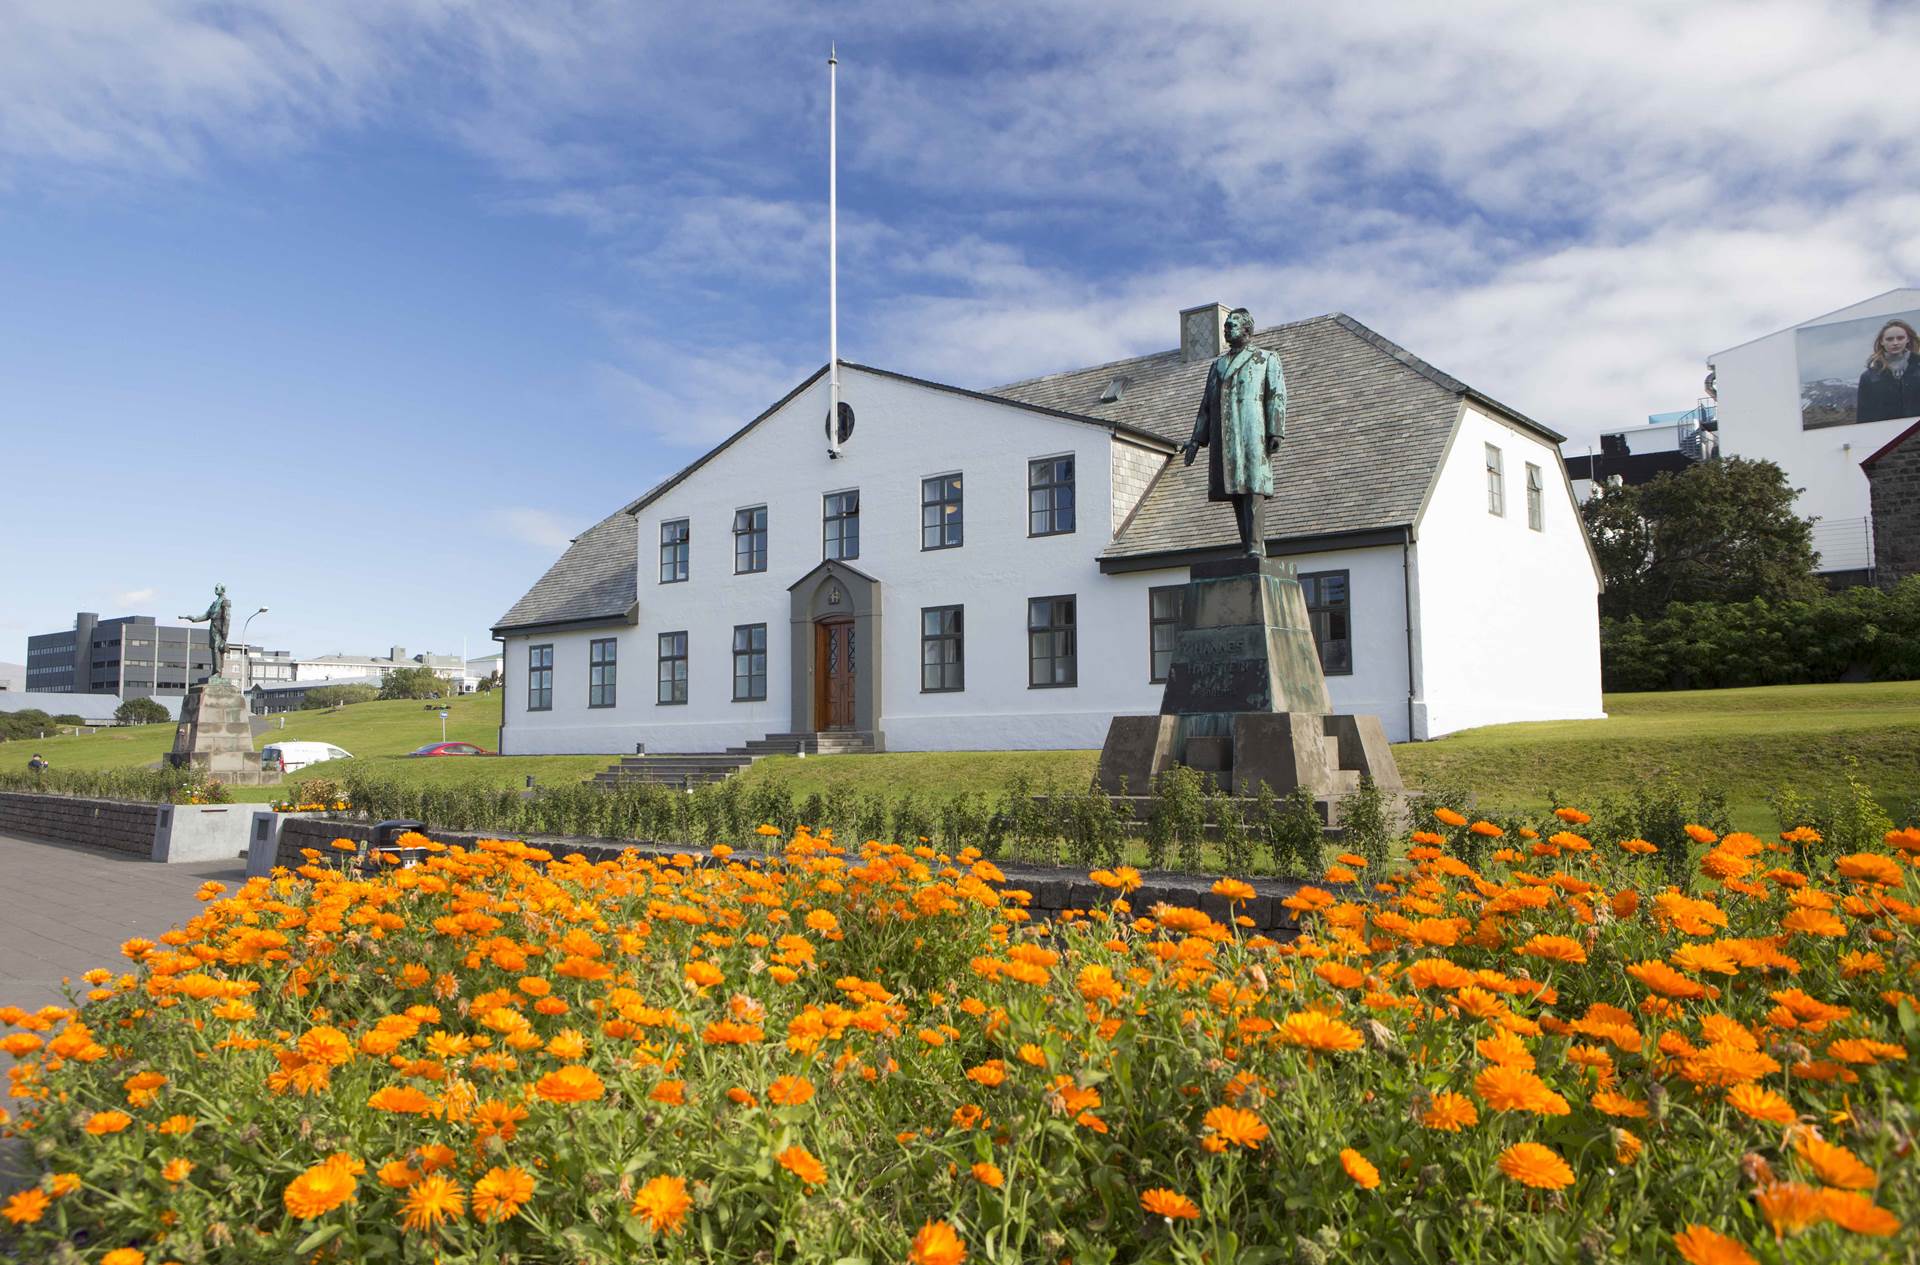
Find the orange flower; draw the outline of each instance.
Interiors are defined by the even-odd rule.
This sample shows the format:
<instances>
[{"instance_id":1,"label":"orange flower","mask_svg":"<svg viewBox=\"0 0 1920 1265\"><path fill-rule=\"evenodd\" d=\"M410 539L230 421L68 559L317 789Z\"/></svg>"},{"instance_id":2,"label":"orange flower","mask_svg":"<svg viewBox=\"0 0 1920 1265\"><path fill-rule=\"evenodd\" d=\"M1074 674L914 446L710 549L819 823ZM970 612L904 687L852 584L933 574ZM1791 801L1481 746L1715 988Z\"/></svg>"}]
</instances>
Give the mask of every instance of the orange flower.
<instances>
[{"instance_id":1,"label":"orange flower","mask_svg":"<svg viewBox=\"0 0 1920 1265\"><path fill-rule=\"evenodd\" d=\"M39 1221L51 1202L46 1193L37 1188L29 1188L11 1195L0 1208L0 1215L15 1225L27 1224Z\"/></svg>"},{"instance_id":2,"label":"orange flower","mask_svg":"<svg viewBox=\"0 0 1920 1265\"><path fill-rule=\"evenodd\" d=\"M679 1230L692 1203L685 1180L679 1176L661 1175L648 1180L637 1192L629 1210L631 1214L644 1220L655 1233L673 1234Z\"/></svg>"},{"instance_id":3,"label":"orange flower","mask_svg":"<svg viewBox=\"0 0 1920 1265\"><path fill-rule=\"evenodd\" d=\"M476 1219L483 1221L502 1221L512 1218L531 1198L536 1184L532 1174L516 1166L492 1168L473 1185L471 1209Z\"/></svg>"},{"instance_id":4,"label":"orange flower","mask_svg":"<svg viewBox=\"0 0 1920 1265\"><path fill-rule=\"evenodd\" d=\"M1759 1265L1754 1257L1737 1241L1717 1233L1703 1225L1691 1224L1673 1235L1673 1241L1682 1258L1690 1265Z\"/></svg>"},{"instance_id":5,"label":"orange flower","mask_svg":"<svg viewBox=\"0 0 1920 1265\"><path fill-rule=\"evenodd\" d=\"M1543 934L1534 936L1516 950L1519 954L1572 964L1582 964L1588 961L1587 954L1579 942L1569 937Z\"/></svg>"},{"instance_id":6,"label":"orange flower","mask_svg":"<svg viewBox=\"0 0 1920 1265\"><path fill-rule=\"evenodd\" d=\"M775 1079L767 1089L767 1099L776 1106L798 1106L814 1098L815 1090L811 1082L805 1078L789 1075L784 1075Z\"/></svg>"},{"instance_id":7,"label":"orange flower","mask_svg":"<svg viewBox=\"0 0 1920 1265\"><path fill-rule=\"evenodd\" d=\"M403 1225L410 1230L432 1232L440 1223L461 1217L465 1203L463 1191L457 1183L443 1174L433 1173L412 1186L403 1202Z\"/></svg>"},{"instance_id":8,"label":"orange flower","mask_svg":"<svg viewBox=\"0 0 1920 1265\"><path fill-rule=\"evenodd\" d=\"M1876 1205L1869 1196L1856 1191L1828 1189L1821 1194L1824 1213L1828 1219L1854 1233L1880 1237L1890 1236L1899 1230L1901 1223L1891 1212Z\"/></svg>"},{"instance_id":9,"label":"orange flower","mask_svg":"<svg viewBox=\"0 0 1920 1265\"><path fill-rule=\"evenodd\" d=\"M1434 810L1433 815L1436 819L1449 826L1458 827L1467 825L1467 818L1456 811L1449 808L1442 807Z\"/></svg>"},{"instance_id":10,"label":"orange flower","mask_svg":"<svg viewBox=\"0 0 1920 1265\"><path fill-rule=\"evenodd\" d=\"M1901 868L1895 861L1886 856L1874 853L1860 853L1837 858L1835 862L1836 869L1845 877L1887 886L1899 886L1903 880Z\"/></svg>"},{"instance_id":11,"label":"orange flower","mask_svg":"<svg viewBox=\"0 0 1920 1265\"><path fill-rule=\"evenodd\" d=\"M943 1220L928 1220L917 1232L910 1246L908 1259L911 1265L962 1265L967 1255L965 1244L951 1225Z\"/></svg>"},{"instance_id":12,"label":"orange flower","mask_svg":"<svg viewBox=\"0 0 1920 1265\"><path fill-rule=\"evenodd\" d=\"M604 1084L595 1072L585 1066L569 1065L544 1075L534 1086L534 1092L544 1100L557 1103L573 1103L600 1100L604 1094Z\"/></svg>"},{"instance_id":13,"label":"orange flower","mask_svg":"<svg viewBox=\"0 0 1920 1265\"><path fill-rule=\"evenodd\" d=\"M1661 996L1679 999L1697 998L1706 995L1705 987L1676 970L1663 961L1649 960L1627 966L1627 973Z\"/></svg>"},{"instance_id":14,"label":"orange flower","mask_svg":"<svg viewBox=\"0 0 1920 1265\"><path fill-rule=\"evenodd\" d=\"M289 1214L298 1220L308 1220L321 1216L343 1203L354 1200L358 1174L364 1171L364 1163L348 1155L338 1154L310 1167L290 1182L283 1194L283 1202Z\"/></svg>"},{"instance_id":15,"label":"orange flower","mask_svg":"<svg viewBox=\"0 0 1920 1265\"><path fill-rule=\"evenodd\" d=\"M703 1041L709 1045L732 1044L742 1045L756 1043L764 1039L764 1030L752 1024L736 1022L729 1020L721 1020L709 1023L703 1033Z\"/></svg>"},{"instance_id":16,"label":"orange flower","mask_svg":"<svg viewBox=\"0 0 1920 1265\"><path fill-rule=\"evenodd\" d=\"M663 1080L654 1086L649 1095L650 1100L669 1105L683 1105L686 1101L684 1080Z\"/></svg>"},{"instance_id":17,"label":"orange flower","mask_svg":"<svg viewBox=\"0 0 1920 1265\"><path fill-rule=\"evenodd\" d=\"M369 1096L368 1105L377 1110L403 1114L425 1114L434 1108L434 1100L416 1088L409 1086L386 1086Z\"/></svg>"},{"instance_id":18,"label":"orange flower","mask_svg":"<svg viewBox=\"0 0 1920 1265\"><path fill-rule=\"evenodd\" d=\"M1814 1170L1822 1182L1830 1186L1855 1189L1871 1189L1876 1183L1876 1173L1846 1148L1823 1140L1808 1131L1795 1138L1795 1150Z\"/></svg>"},{"instance_id":19,"label":"orange flower","mask_svg":"<svg viewBox=\"0 0 1920 1265\"><path fill-rule=\"evenodd\" d=\"M1170 1189L1164 1188L1153 1188L1143 1192L1140 1202L1148 1213L1168 1219L1198 1219L1199 1210L1192 1200Z\"/></svg>"},{"instance_id":20,"label":"orange flower","mask_svg":"<svg viewBox=\"0 0 1920 1265\"><path fill-rule=\"evenodd\" d=\"M146 1255L140 1250L129 1246L110 1250L100 1258L100 1265L145 1265Z\"/></svg>"},{"instance_id":21,"label":"orange flower","mask_svg":"<svg viewBox=\"0 0 1920 1265\"><path fill-rule=\"evenodd\" d=\"M825 1182L827 1174L823 1163L802 1146L793 1145L779 1152L775 1157L780 1166L791 1172L807 1185L817 1185Z\"/></svg>"},{"instance_id":22,"label":"orange flower","mask_svg":"<svg viewBox=\"0 0 1920 1265\"><path fill-rule=\"evenodd\" d=\"M1570 1109L1565 1099L1553 1091L1534 1073L1523 1068L1495 1065L1483 1070L1474 1080L1474 1089L1491 1109L1501 1111L1526 1111L1544 1115L1567 1115Z\"/></svg>"},{"instance_id":23,"label":"orange flower","mask_svg":"<svg viewBox=\"0 0 1920 1265\"><path fill-rule=\"evenodd\" d=\"M1226 898L1230 904L1248 901L1254 898L1257 893L1251 885L1241 880L1230 878L1221 878L1213 884L1211 890L1215 894Z\"/></svg>"},{"instance_id":24,"label":"orange flower","mask_svg":"<svg viewBox=\"0 0 1920 1265\"><path fill-rule=\"evenodd\" d=\"M1827 1219L1821 1188L1792 1182L1774 1182L1762 1186L1755 1194L1755 1202L1777 1238L1798 1233Z\"/></svg>"},{"instance_id":25,"label":"orange flower","mask_svg":"<svg viewBox=\"0 0 1920 1265\"><path fill-rule=\"evenodd\" d=\"M1362 1038L1359 1032L1341 1021L1315 1011L1305 1011L1287 1015L1275 1032L1274 1037L1281 1043L1327 1053L1353 1051L1361 1046Z\"/></svg>"},{"instance_id":26,"label":"orange flower","mask_svg":"<svg viewBox=\"0 0 1920 1265\"><path fill-rule=\"evenodd\" d=\"M95 1136L101 1136L120 1132L126 1129L132 1122L132 1118L125 1113L115 1110L94 1112L89 1118L85 1126L85 1132Z\"/></svg>"},{"instance_id":27,"label":"orange flower","mask_svg":"<svg viewBox=\"0 0 1920 1265\"><path fill-rule=\"evenodd\" d=\"M1552 1190L1562 1189L1574 1181L1574 1174L1561 1156L1549 1147L1533 1142L1522 1142L1510 1147L1502 1153L1497 1162L1500 1169L1510 1179L1533 1188Z\"/></svg>"},{"instance_id":28,"label":"orange flower","mask_svg":"<svg viewBox=\"0 0 1920 1265\"><path fill-rule=\"evenodd\" d=\"M1727 1096L1728 1104L1749 1117L1769 1123L1785 1125L1793 1122L1796 1116L1789 1101L1773 1091L1751 1083L1744 1083L1732 1087Z\"/></svg>"},{"instance_id":29,"label":"orange flower","mask_svg":"<svg viewBox=\"0 0 1920 1265\"><path fill-rule=\"evenodd\" d=\"M1477 1110L1470 1099L1458 1093L1450 1091L1442 1091L1433 1095L1431 1102L1421 1115L1420 1122L1424 1127L1438 1131L1455 1132L1478 1123Z\"/></svg>"},{"instance_id":30,"label":"orange flower","mask_svg":"<svg viewBox=\"0 0 1920 1265\"><path fill-rule=\"evenodd\" d=\"M161 1175L167 1182L176 1184L185 1181L195 1166L193 1162L183 1157L177 1157L166 1162L161 1168Z\"/></svg>"},{"instance_id":31,"label":"orange flower","mask_svg":"<svg viewBox=\"0 0 1920 1265\"><path fill-rule=\"evenodd\" d=\"M1217 1106L1207 1111L1203 1122L1206 1128L1227 1144L1256 1149L1261 1141L1268 1137L1270 1130L1255 1112L1231 1106Z\"/></svg>"},{"instance_id":32,"label":"orange flower","mask_svg":"<svg viewBox=\"0 0 1920 1265\"><path fill-rule=\"evenodd\" d=\"M1347 1176L1359 1187L1364 1190L1376 1189L1380 1182L1379 1171L1363 1154L1352 1148L1344 1148L1339 1155L1339 1161Z\"/></svg>"},{"instance_id":33,"label":"orange flower","mask_svg":"<svg viewBox=\"0 0 1920 1265\"><path fill-rule=\"evenodd\" d=\"M997 1166L989 1162L975 1162L971 1167L972 1175L983 1184L994 1189L1001 1189L1004 1184L1004 1174Z\"/></svg>"},{"instance_id":34,"label":"orange flower","mask_svg":"<svg viewBox=\"0 0 1920 1265\"><path fill-rule=\"evenodd\" d=\"M1597 1110L1610 1116L1643 1119L1649 1116L1649 1109L1645 1103L1612 1091L1602 1090L1594 1093L1591 1099L1591 1105Z\"/></svg>"}]
</instances>

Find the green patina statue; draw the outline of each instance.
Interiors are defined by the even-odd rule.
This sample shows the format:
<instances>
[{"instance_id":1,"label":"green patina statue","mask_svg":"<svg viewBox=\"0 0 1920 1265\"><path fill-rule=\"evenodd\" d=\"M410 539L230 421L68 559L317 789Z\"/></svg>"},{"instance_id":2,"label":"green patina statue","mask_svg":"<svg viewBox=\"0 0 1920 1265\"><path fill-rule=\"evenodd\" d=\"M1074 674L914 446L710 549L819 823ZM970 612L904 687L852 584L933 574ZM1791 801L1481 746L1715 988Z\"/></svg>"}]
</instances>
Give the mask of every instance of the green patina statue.
<instances>
[{"instance_id":1,"label":"green patina statue","mask_svg":"<svg viewBox=\"0 0 1920 1265\"><path fill-rule=\"evenodd\" d=\"M1260 505L1274 492L1273 461L1285 432L1286 388L1278 354L1249 344L1255 325L1246 308L1235 308L1224 322L1229 350L1212 362L1192 434L1183 451L1185 465L1191 466L1200 447L1209 448L1209 500L1233 502L1242 550L1249 556L1265 557L1265 546L1260 531Z\"/></svg>"},{"instance_id":2,"label":"green patina statue","mask_svg":"<svg viewBox=\"0 0 1920 1265\"><path fill-rule=\"evenodd\" d=\"M231 605L223 585L216 584L214 598L205 612L198 616L180 616L188 623L207 623L209 627L209 637L212 665L212 676L221 677L229 641Z\"/></svg>"}]
</instances>

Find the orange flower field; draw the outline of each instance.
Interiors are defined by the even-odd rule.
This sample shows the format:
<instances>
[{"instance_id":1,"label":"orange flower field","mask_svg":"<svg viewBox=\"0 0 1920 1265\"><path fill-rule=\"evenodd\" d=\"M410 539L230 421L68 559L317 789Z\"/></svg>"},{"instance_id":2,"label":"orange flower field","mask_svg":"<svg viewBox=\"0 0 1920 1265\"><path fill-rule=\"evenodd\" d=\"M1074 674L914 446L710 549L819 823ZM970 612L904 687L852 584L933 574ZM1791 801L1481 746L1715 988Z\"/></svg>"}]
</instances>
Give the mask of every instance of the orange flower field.
<instances>
[{"instance_id":1,"label":"orange flower field","mask_svg":"<svg viewBox=\"0 0 1920 1265\"><path fill-rule=\"evenodd\" d=\"M822 1262L1684 1261L1699 1264L1912 1260L1920 1205L1920 1013L1920 830L1894 830L1874 852L1836 856L1803 830L1782 844L1690 827L1699 850L1690 892L1671 888L1652 844L1580 836L1584 814L1563 808L1544 839L1443 813L1388 874L1351 855L1289 899L1302 933L1285 944L1189 908L1131 908L1132 870L1097 871L1112 905L1041 922L988 861L901 846L767 837L777 861L556 858L513 841L430 850L425 864L365 876L315 852L299 872L202 892L207 908L184 929L126 943L121 970L95 970L76 1009L0 1010L20 1114L0 1129L23 1139L44 1176L0 1204L0 1253L31 1261ZM1214 889L1230 903L1258 897L1229 878Z\"/></svg>"}]
</instances>

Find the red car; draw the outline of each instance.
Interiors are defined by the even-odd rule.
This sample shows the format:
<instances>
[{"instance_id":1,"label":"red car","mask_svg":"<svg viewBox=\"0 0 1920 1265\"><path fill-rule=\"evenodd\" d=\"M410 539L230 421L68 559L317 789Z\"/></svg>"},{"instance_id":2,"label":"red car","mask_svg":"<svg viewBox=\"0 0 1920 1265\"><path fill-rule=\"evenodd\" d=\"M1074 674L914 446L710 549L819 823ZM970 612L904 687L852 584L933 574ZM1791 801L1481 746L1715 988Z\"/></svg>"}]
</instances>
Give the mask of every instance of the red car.
<instances>
[{"instance_id":1,"label":"red car","mask_svg":"<svg viewBox=\"0 0 1920 1265\"><path fill-rule=\"evenodd\" d=\"M493 755L498 753L472 743L454 741L429 744L408 754L417 757L432 756L478 756Z\"/></svg>"}]
</instances>

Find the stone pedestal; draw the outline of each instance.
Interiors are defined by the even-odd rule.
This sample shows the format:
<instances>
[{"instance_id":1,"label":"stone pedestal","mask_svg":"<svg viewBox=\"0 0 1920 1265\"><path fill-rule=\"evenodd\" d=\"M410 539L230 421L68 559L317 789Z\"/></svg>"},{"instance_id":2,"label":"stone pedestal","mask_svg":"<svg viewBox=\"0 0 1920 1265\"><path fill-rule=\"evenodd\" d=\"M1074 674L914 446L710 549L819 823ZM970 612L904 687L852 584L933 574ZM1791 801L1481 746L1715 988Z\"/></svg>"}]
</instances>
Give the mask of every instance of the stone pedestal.
<instances>
[{"instance_id":1,"label":"stone pedestal","mask_svg":"<svg viewBox=\"0 0 1920 1265\"><path fill-rule=\"evenodd\" d=\"M253 747L249 705L245 694L228 679L217 675L203 685L192 686L183 705L169 764L181 768L192 767L225 784L256 785L278 782L278 775L263 772Z\"/></svg>"},{"instance_id":2,"label":"stone pedestal","mask_svg":"<svg viewBox=\"0 0 1920 1265\"><path fill-rule=\"evenodd\" d=\"M1147 794L1158 775L1177 764L1196 769L1236 795L1254 796L1262 782L1282 796L1301 786L1330 802L1354 788L1364 774L1387 792L1404 789L1378 717L1333 715L1303 595L1292 563L1250 557L1194 565L1185 588L1160 715L1115 717L1100 758L1099 781L1108 794Z\"/></svg>"}]
</instances>

